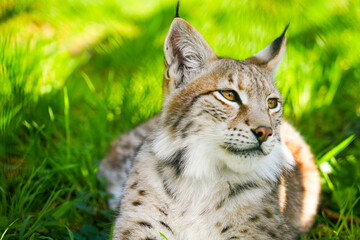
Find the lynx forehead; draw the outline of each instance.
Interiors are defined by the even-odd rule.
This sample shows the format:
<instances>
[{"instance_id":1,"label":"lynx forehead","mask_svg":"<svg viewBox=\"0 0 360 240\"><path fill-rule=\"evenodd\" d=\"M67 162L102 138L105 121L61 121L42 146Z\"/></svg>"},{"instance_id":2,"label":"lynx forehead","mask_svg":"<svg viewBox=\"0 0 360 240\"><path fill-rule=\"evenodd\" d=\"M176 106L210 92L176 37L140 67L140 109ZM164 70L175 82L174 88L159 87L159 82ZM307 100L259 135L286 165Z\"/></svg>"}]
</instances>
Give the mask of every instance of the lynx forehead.
<instances>
[{"instance_id":1,"label":"lynx forehead","mask_svg":"<svg viewBox=\"0 0 360 240\"><path fill-rule=\"evenodd\" d=\"M239 98L238 101L230 101L216 95L218 100L229 106L235 107L242 111L242 114L237 114L237 117L244 118L249 109L253 104L257 105L259 111L267 112L268 107L267 102L267 98L275 98L282 104L282 99L280 94L274 83L272 75L267 71L245 61L238 61L231 59L221 58L210 65L207 70L207 73L202 74L190 83L189 83L187 87L175 92L170 108L174 108L174 112L169 114L174 114L178 109L177 105L182 106L186 99L179 96L185 94L192 97L200 97L209 94L217 94L216 91L227 90L233 90Z\"/></svg>"}]
</instances>

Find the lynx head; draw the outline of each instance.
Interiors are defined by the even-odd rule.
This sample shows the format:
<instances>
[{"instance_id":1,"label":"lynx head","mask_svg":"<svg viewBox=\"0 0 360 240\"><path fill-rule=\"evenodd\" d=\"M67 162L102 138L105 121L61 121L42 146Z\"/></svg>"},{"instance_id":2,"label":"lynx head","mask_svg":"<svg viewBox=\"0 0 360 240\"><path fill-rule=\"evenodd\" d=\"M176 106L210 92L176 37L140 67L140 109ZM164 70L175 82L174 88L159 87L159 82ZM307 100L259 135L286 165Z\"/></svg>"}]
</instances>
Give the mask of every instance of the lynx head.
<instances>
[{"instance_id":1,"label":"lynx head","mask_svg":"<svg viewBox=\"0 0 360 240\"><path fill-rule=\"evenodd\" d=\"M165 58L165 67L163 88L164 94L163 108L157 134L153 146L154 153L162 160L172 166L176 174L196 178L222 176L226 173L233 173L245 176L257 176L272 180L278 177L281 167L284 163L286 158L292 158L280 141L280 125L282 117L283 100L274 82L273 73L281 61L285 50L286 37L284 37L286 29L282 35L254 56L242 61L221 57L217 57L212 49L197 30L185 20L177 17L173 21L166 37L164 46Z\"/></svg>"}]
</instances>

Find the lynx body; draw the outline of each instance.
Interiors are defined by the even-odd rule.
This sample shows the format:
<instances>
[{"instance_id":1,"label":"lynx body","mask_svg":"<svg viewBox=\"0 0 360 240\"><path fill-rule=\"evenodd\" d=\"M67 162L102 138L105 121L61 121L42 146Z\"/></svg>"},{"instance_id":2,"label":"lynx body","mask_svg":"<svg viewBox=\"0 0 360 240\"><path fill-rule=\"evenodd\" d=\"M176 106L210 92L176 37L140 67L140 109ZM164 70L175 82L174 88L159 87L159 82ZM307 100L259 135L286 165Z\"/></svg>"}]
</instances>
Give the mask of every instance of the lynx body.
<instances>
[{"instance_id":1,"label":"lynx body","mask_svg":"<svg viewBox=\"0 0 360 240\"><path fill-rule=\"evenodd\" d=\"M173 22L164 43L165 67L163 88L164 96L162 113L123 136L115 143L108 156L100 165L100 173L106 177L109 189L121 202L119 212L113 234L113 239L163 239L159 232L172 240L209 239L295 239L302 232L306 232L312 224L317 207L320 188L318 174L311 152L298 133L288 124L282 121L282 98L274 82L272 74L280 62L284 53L286 40L283 34L267 47L249 59L242 61L217 57L211 48L196 29L183 19L176 17ZM117 199L110 203L115 208Z\"/></svg>"}]
</instances>

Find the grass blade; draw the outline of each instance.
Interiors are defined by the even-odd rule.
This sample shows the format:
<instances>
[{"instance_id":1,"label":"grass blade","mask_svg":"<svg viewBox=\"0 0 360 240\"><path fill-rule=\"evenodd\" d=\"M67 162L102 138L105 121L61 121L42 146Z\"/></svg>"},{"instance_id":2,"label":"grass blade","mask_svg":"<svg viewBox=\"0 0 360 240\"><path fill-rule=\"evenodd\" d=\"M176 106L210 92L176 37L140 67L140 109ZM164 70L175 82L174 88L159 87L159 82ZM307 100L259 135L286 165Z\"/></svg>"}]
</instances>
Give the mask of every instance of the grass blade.
<instances>
[{"instance_id":1,"label":"grass blade","mask_svg":"<svg viewBox=\"0 0 360 240\"><path fill-rule=\"evenodd\" d=\"M2 235L1 236L0 240L4 240L2 239L4 238L6 233L8 230L18 219L15 220L11 223L9 225L4 231Z\"/></svg>"},{"instance_id":2,"label":"grass blade","mask_svg":"<svg viewBox=\"0 0 360 240\"><path fill-rule=\"evenodd\" d=\"M351 135L351 136L342 141L342 142L333 148L319 159L317 162L319 164L324 163L322 162L327 162L331 159L337 155L347 147L348 147L355 138L355 135Z\"/></svg>"}]
</instances>

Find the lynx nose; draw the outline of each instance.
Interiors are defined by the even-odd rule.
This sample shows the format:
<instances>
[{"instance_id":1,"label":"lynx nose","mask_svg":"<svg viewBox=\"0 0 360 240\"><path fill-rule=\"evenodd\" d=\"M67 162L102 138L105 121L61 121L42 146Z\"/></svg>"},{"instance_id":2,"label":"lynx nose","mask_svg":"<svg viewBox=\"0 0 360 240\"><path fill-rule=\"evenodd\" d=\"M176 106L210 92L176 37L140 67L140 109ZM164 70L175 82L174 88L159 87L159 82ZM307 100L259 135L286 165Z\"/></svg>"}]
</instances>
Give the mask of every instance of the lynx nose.
<instances>
[{"instance_id":1,"label":"lynx nose","mask_svg":"<svg viewBox=\"0 0 360 240\"><path fill-rule=\"evenodd\" d=\"M260 143L261 143L267 140L267 138L273 134L273 132L272 128L268 127L261 126L255 129L252 129L252 131Z\"/></svg>"}]
</instances>

